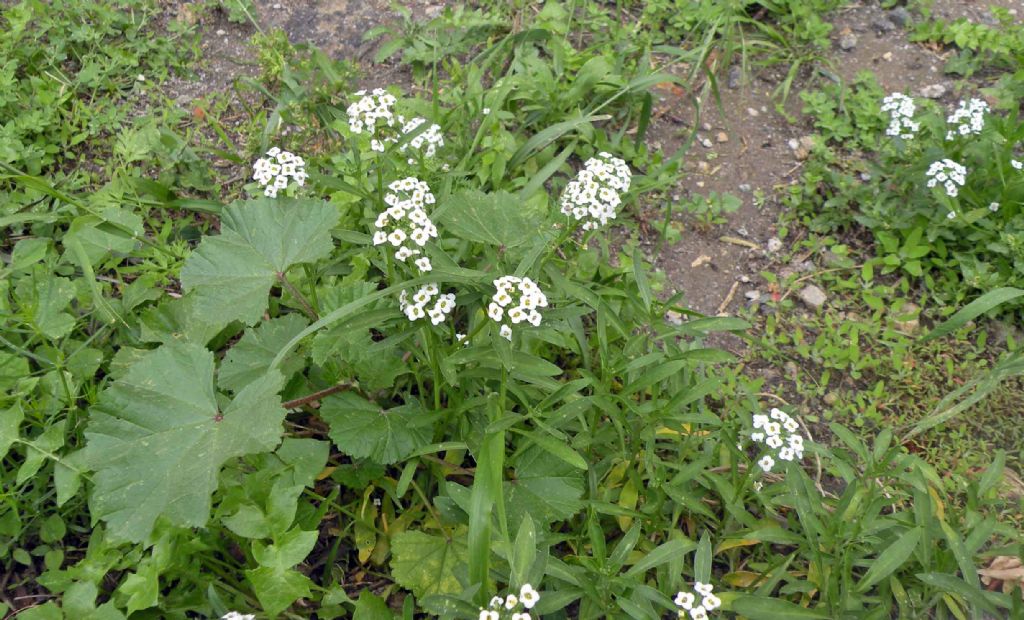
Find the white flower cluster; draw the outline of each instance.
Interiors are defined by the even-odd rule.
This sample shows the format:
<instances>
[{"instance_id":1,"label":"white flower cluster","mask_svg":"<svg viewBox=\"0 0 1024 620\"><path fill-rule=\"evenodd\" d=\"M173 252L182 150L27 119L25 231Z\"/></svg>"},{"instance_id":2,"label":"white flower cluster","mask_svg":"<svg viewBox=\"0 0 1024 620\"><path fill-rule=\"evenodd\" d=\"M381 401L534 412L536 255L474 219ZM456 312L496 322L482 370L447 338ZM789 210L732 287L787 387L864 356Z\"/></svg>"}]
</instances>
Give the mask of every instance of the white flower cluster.
<instances>
[{"instance_id":1,"label":"white flower cluster","mask_svg":"<svg viewBox=\"0 0 1024 620\"><path fill-rule=\"evenodd\" d=\"M406 153L410 148L421 152L427 158L433 157L437 149L443 147L445 143L438 124L432 124L400 147L401 152ZM403 136L412 134L419 129L421 125L427 122L424 118L416 117L407 122L399 115L399 121L402 125L401 132ZM415 163L415 159L409 158L408 163Z\"/></svg>"},{"instance_id":2,"label":"white flower cluster","mask_svg":"<svg viewBox=\"0 0 1024 620\"><path fill-rule=\"evenodd\" d=\"M893 93L883 99L882 111L890 113L890 123L886 131L886 135L908 139L913 138L915 132L919 130L919 123L912 120L916 106L911 98L901 93Z\"/></svg>"},{"instance_id":3,"label":"white flower cluster","mask_svg":"<svg viewBox=\"0 0 1024 620\"><path fill-rule=\"evenodd\" d=\"M540 599L540 594L529 584L524 584L521 589L518 596L510 593L504 598L496 596L490 600L488 609L481 608L478 618L480 620L500 620L502 610L511 611L516 610L520 605L527 610L532 609ZM531 615L526 611L515 611L511 616L511 620L531 620Z\"/></svg>"},{"instance_id":4,"label":"white flower cluster","mask_svg":"<svg viewBox=\"0 0 1024 620\"><path fill-rule=\"evenodd\" d=\"M268 197L275 197L279 191L288 187L289 183L289 177L295 181L297 185L302 186L308 177L305 170L305 162L303 158L274 146L261 158L255 162L253 179L265 188L264 195Z\"/></svg>"},{"instance_id":5,"label":"white flower cluster","mask_svg":"<svg viewBox=\"0 0 1024 620\"><path fill-rule=\"evenodd\" d=\"M444 321L449 313L455 308L455 295L451 293L439 294L439 289L437 283L429 283L419 288L419 290L411 296L404 290L399 294L400 308L411 322L425 317L429 317L433 325L438 325ZM437 300L429 310L425 309L436 296Z\"/></svg>"},{"instance_id":6,"label":"white flower cluster","mask_svg":"<svg viewBox=\"0 0 1024 620\"><path fill-rule=\"evenodd\" d=\"M385 195L384 201L389 207L379 214L375 222L376 230L373 237L374 245L389 244L396 248L394 256L399 261L403 262L414 256L420 256L413 261L420 272L429 272L432 268L429 258L422 255L421 249L429 239L438 237L438 231L424 209L428 205L434 204L435 199L427 183L414 177L410 177L390 183L388 187L389 193ZM406 241L412 241L411 245L405 245Z\"/></svg>"},{"instance_id":7,"label":"white flower cluster","mask_svg":"<svg viewBox=\"0 0 1024 620\"><path fill-rule=\"evenodd\" d=\"M966 168L958 163L947 158L940 161L933 162L926 172L926 176L929 177L926 186L930 188L935 187L938 183L942 183L949 197L957 197L960 187L964 186L967 172Z\"/></svg>"},{"instance_id":8,"label":"white flower cluster","mask_svg":"<svg viewBox=\"0 0 1024 620\"><path fill-rule=\"evenodd\" d=\"M583 222L583 230L593 230L615 218L617 209L621 202L620 194L629 190L631 179L631 173L625 161L602 151L596 157L588 159L576 178L568 184L562 197L560 203L562 213Z\"/></svg>"},{"instance_id":9,"label":"white flower cluster","mask_svg":"<svg viewBox=\"0 0 1024 620\"><path fill-rule=\"evenodd\" d=\"M255 620L255 615L250 614L244 615L238 612L231 611L221 617L221 620Z\"/></svg>"},{"instance_id":10,"label":"white flower cluster","mask_svg":"<svg viewBox=\"0 0 1024 620\"><path fill-rule=\"evenodd\" d=\"M394 96L382 89L378 88L368 94L365 90L356 91L355 96L361 97L347 108L347 114L349 118L349 127L352 133L359 134L366 132L372 134L376 133L376 129L379 121L383 121L389 127L393 126L396 120L392 110L397 100Z\"/></svg>"},{"instance_id":11,"label":"white flower cluster","mask_svg":"<svg viewBox=\"0 0 1024 620\"><path fill-rule=\"evenodd\" d=\"M947 117L947 123L956 127L947 131L946 140L953 140L957 135L964 136L981 133L984 126L984 115L991 110L986 102L975 97L967 101L961 101L957 110L951 115Z\"/></svg>"},{"instance_id":12,"label":"white flower cluster","mask_svg":"<svg viewBox=\"0 0 1024 620\"><path fill-rule=\"evenodd\" d=\"M757 414L753 415L753 428L762 430L752 433L751 438L754 442L762 443L775 452L778 459L785 461L799 460L803 458L804 445L802 436L798 433L799 425L789 414L777 408L772 408L769 415ZM757 462L764 472L768 472L772 470L776 461L770 454L766 454Z\"/></svg>"},{"instance_id":13,"label":"white flower cluster","mask_svg":"<svg viewBox=\"0 0 1024 620\"><path fill-rule=\"evenodd\" d=\"M488 307L488 316L493 320L501 324L498 334L511 341L512 330L510 324L503 321L507 319L511 324L516 324L526 321L535 326L539 326L542 318L540 312L536 309L547 307L548 303L545 295L529 277L504 276L495 280L496 293L492 296L492 300Z\"/></svg>"},{"instance_id":14,"label":"white flower cluster","mask_svg":"<svg viewBox=\"0 0 1024 620\"><path fill-rule=\"evenodd\" d=\"M693 587L694 592L683 591L677 592L674 602L679 608L678 617L683 619L688 616L692 620L707 620L708 614L721 606L721 600L713 594L713 585L696 582Z\"/></svg>"}]
</instances>

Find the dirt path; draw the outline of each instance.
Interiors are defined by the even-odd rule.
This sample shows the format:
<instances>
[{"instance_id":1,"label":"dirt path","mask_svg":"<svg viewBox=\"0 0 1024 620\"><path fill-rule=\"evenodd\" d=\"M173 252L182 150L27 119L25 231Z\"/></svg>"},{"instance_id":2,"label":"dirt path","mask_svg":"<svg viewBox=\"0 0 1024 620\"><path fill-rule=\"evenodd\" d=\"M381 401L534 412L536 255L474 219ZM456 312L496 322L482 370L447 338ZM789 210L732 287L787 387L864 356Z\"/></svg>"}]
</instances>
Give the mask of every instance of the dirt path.
<instances>
[{"instance_id":1,"label":"dirt path","mask_svg":"<svg viewBox=\"0 0 1024 620\"><path fill-rule=\"evenodd\" d=\"M811 129L802 118L794 124L775 111L775 92L786 70L778 65L743 76L735 67L722 77L721 106L705 104L696 122L697 138L687 155L680 181L669 197L676 203L711 192L734 194L743 204L720 225L702 226L691 216L677 212L673 220L681 235L677 243L663 249L655 262L666 272L668 293L684 292L683 304L704 314L733 313L742 305L769 293L758 273L767 270L781 276L813 267L805 260L790 264L782 261L786 245L775 236L781 208L776 197L778 190L798 180ZM828 67L838 79L851 80L861 71L872 70L884 90L930 94L947 105L959 97L952 80L942 74L943 59L935 50L907 41L906 28L919 16L881 9L875 2L842 9L833 16L832 51ZM256 0L257 15L253 16L263 29L282 28L293 42L317 45L334 58L352 60L361 68L369 84L393 83L401 72L394 64L373 64L376 43L362 40L367 30L402 19L389 0L322 0L318 2ZM199 96L228 87L238 75L251 75L255 65L249 39L257 30L253 24L230 23L222 13L216 13L200 22L204 63L195 82L180 80L168 85L169 95L184 104ZM649 129L648 144L667 153L674 152L693 130L694 112L685 98L669 91L660 92L657 119ZM963 17L984 23L993 21L987 1L936 0L933 14L948 19ZM436 0L404 0L410 20L423 21L440 14L446 3ZM800 118L799 90L810 82L806 74L793 85L786 109L791 118ZM657 204L649 211L653 221L659 220L666 204ZM996 0L1007 9L1018 9L1016 0ZM187 18L190 4L181 4L176 10Z\"/></svg>"}]
</instances>

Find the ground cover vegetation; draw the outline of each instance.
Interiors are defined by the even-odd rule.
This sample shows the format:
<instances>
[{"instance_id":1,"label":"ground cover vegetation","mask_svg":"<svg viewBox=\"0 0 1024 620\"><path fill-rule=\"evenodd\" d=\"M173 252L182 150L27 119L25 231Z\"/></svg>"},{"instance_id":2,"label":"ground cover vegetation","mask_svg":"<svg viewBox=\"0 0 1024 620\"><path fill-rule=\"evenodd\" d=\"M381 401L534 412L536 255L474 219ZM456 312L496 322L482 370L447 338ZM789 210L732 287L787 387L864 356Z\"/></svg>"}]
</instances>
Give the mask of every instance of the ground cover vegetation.
<instances>
[{"instance_id":1,"label":"ground cover vegetation","mask_svg":"<svg viewBox=\"0 0 1024 620\"><path fill-rule=\"evenodd\" d=\"M775 95L783 107L800 79L826 64L834 1L495 2L446 9L428 22L409 18L367 33L409 78L393 85L268 29L257 29L253 74L182 109L168 91L199 63L199 31L149 1L27 2L5 3L0 21L0 176L3 276L0 280L0 564L0 613L26 620L148 618L608 618L1021 618L1021 498L1007 489L1022 458L1014 377L1024 369L1013 328L995 343L993 316L1012 326L1021 298L1022 126L1018 119L1021 31L1008 16L991 28L921 19L911 36L955 48L947 71L985 81L996 102L964 96L963 112L881 91L868 75L846 86L817 80L799 96L820 136L800 182L781 193L789 251L828 258L817 280L841 301L824 313L796 314L790 294L806 276L763 274L778 294L738 316L699 316L670 294L644 250L669 228L645 219L676 183L692 137L671 153L648 147L656 86L672 85L697 108L722 104L718 78L731 66L787 65ZM192 12L255 23L252 2L195 2ZM735 198L717 194L691 202L704 228L719 226ZM787 367L782 386L751 370ZM738 355L721 348L729 339L745 343Z\"/></svg>"}]
</instances>

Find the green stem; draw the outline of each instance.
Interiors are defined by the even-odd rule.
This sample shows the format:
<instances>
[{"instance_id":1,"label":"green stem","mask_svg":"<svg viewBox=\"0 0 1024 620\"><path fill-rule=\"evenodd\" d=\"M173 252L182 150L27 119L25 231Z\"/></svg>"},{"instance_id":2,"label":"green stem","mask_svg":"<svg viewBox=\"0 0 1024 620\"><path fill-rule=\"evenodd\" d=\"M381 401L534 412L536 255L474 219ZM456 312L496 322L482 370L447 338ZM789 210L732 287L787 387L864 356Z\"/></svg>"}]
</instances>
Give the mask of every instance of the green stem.
<instances>
[{"instance_id":1,"label":"green stem","mask_svg":"<svg viewBox=\"0 0 1024 620\"><path fill-rule=\"evenodd\" d=\"M318 315L304 295L289 281L283 272L278 272L277 277L282 286L289 291L294 298L298 301L303 310L311 320L316 321L319 319Z\"/></svg>"}]
</instances>

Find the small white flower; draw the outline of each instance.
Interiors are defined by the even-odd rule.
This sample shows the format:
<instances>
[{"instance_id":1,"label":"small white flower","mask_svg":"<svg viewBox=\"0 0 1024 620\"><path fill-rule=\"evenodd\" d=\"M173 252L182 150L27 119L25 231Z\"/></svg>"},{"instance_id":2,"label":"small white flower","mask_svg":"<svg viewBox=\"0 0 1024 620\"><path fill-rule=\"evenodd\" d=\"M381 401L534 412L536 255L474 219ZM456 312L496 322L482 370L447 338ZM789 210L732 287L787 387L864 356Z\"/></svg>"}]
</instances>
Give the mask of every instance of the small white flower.
<instances>
[{"instance_id":1,"label":"small white flower","mask_svg":"<svg viewBox=\"0 0 1024 620\"><path fill-rule=\"evenodd\" d=\"M764 455L758 462L758 464L764 472L770 472L773 467L775 462L773 458L769 455Z\"/></svg>"},{"instance_id":2,"label":"small white flower","mask_svg":"<svg viewBox=\"0 0 1024 620\"><path fill-rule=\"evenodd\" d=\"M779 459L786 461L792 461L795 456L795 452L792 447L786 446L788 447L783 447L779 450L778 455Z\"/></svg>"},{"instance_id":3,"label":"small white flower","mask_svg":"<svg viewBox=\"0 0 1024 620\"><path fill-rule=\"evenodd\" d=\"M482 114L485 115L489 115L491 111L492 110L488 107L484 107L482 110Z\"/></svg>"},{"instance_id":4,"label":"small white flower","mask_svg":"<svg viewBox=\"0 0 1024 620\"><path fill-rule=\"evenodd\" d=\"M528 583L521 586L519 597L523 605L527 609L532 609L537 602L539 601L540 597L539 593Z\"/></svg>"},{"instance_id":5,"label":"small white flower","mask_svg":"<svg viewBox=\"0 0 1024 620\"><path fill-rule=\"evenodd\" d=\"M688 611L692 620L707 620L708 616L705 608L701 606L698 606Z\"/></svg>"},{"instance_id":6,"label":"small white flower","mask_svg":"<svg viewBox=\"0 0 1024 620\"><path fill-rule=\"evenodd\" d=\"M488 315L492 320L497 321L501 321L504 313L503 308L498 304L493 302L488 305Z\"/></svg>"},{"instance_id":7,"label":"small white flower","mask_svg":"<svg viewBox=\"0 0 1024 620\"><path fill-rule=\"evenodd\" d=\"M712 593L713 589L713 585L709 584L705 584L701 582L695 582L693 590L702 596L706 596Z\"/></svg>"},{"instance_id":8,"label":"small white flower","mask_svg":"<svg viewBox=\"0 0 1024 620\"><path fill-rule=\"evenodd\" d=\"M765 443L769 448L776 449L780 448L783 444L782 438L778 435L770 435L766 438Z\"/></svg>"},{"instance_id":9,"label":"small white flower","mask_svg":"<svg viewBox=\"0 0 1024 620\"><path fill-rule=\"evenodd\" d=\"M701 603L702 607L709 612L714 610L721 606L721 600L713 594L709 593L705 595Z\"/></svg>"},{"instance_id":10,"label":"small white flower","mask_svg":"<svg viewBox=\"0 0 1024 620\"><path fill-rule=\"evenodd\" d=\"M477 620L500 620L500 615L498 611L481 609Z\"/></svg>"},{"instance_id":11,"label":"small white flower","mask_svg":"<svg viewBox=\"0 0 1024 620\"><path fill-rule=\"evenodd\" d=\"M244 615L238 612L234 611L230 611L220 618L223 620L255 620L255 615L250 614Z\"/></svg>"},{"instance_id":12,"label":"small white flower","mask_svg":"<svg viewBox=\"0 0 1024 620\"><path fill-rule=\"evenodd\" d=\"M674 600L674 604L685 610L691 609L696 599L695 595L692 593L683 591L679 591Z\"/></svg>"},{"instance_id":13,"label":"small white flower","mask_svg":"<svg viewBox=\"0 0 1024 620\"><path fill-rule=\"evenodd\" d=\"M799 429L799 425L794 419L789 419L783 423L783 426L786 431L790 433L796 433Z\"/></svg>"},{"instance_id":14,"label":"small white flower","mask_svg":"<svg viewBox=\"0 0 1024 620\"><path fill-rule=\"evenodd\" d=\"M493 596L489 603L489 607L493 609L497 609L501 607L504 601L505 600L498 596Z\"/></svg>"},{"instance_id":15,"label":"small white flower","mask_svg":"<svg viewBox=\"0 0 1024 620\"><path fill-rule=\"evenodd\" d=\"M386 243L388 240L388 235L383 231L379 230L374 233L373 240L373 245L380 245Z\"/></svg>"},{"instance_id":16,"label":"small white flower","mask_svg":"<svg viewBox=\"0 0 1024 620\"><path fill-rule=\"evenodd\" d=\"M429 258L424 256L415 260L414 262L417 268L422 272L426 273L432 271L432 266L431 262Z\"/></svg>"},{"instance_id":17,"label":"small white flower","mask_svg":"<svg viewBox=\"0 0 1024 620\"><path fill-rule=\"evenodd\" d=\"M947 215L947 219L952 220L956 218L956 214L955 211L950 211Z\"/></svg>"},{"instance_id":18,"label":"small white flower","mask_svg":"<svg viewBox=\"0 0 1024 620\"><path fill-rule=\"evenodd\" d=\"M988 207L991 212L996 212L998 211L1000 207L1000 203L998 202L992 202Z\"/></svg>"},{"instance_id":19,"label":"small white flower","mask_svg":"<svg viewBox=\"0 0 1024 620\"><path fill-rule=\"evenodd\" d=\"M781 425L777 422L768 422L764 427L765 432L768 436L772 436L779 435L781 431Z\"/></svg>"},{"instance_id":20,"label":"small white flower","mask_svg":"<svg viewBox=\"0 0 1024 620\"><path fill-rule=\"evenodd\" d=\"M530 614L525 612L521 612L517 613L513 613L512 620L531 620Z\"/></svg>"},{"instance_id":21,"label":"small white flower","mask_svg":"<svg viewBox=\"0 0 1024 620\"><path fill-rule=\"evenodd\" d=\"M499 330L499 334L503 337L510 341L511 341L512 333L511 327L506 324L502 324Z\"/></svg>"},{"instance_id":22,"label":"small white flower","mask_svg":"<svg viewBox=\"0 0 1024 620\"><path fill-rule=\"evenodd\" d=\"M507 596L504 605L507 610L510 610L514 608L519 604L518 597L514 594L509 593Z\"/></svg>"},{"instance_id":23,"label":"small white flower","mask_svg":"<svg viewBox=\"0 0 1024 620\"><path fill-rule=\"evenodd\" d=\"M1019 170L1024 170L1024 162L1013 159L1011 159L1011 165L1014 169Z\"/></svg>"}]
</instances>

